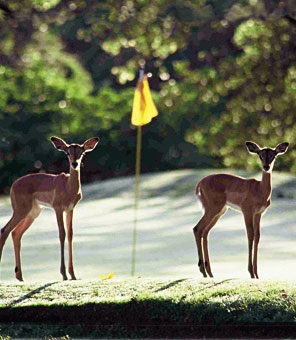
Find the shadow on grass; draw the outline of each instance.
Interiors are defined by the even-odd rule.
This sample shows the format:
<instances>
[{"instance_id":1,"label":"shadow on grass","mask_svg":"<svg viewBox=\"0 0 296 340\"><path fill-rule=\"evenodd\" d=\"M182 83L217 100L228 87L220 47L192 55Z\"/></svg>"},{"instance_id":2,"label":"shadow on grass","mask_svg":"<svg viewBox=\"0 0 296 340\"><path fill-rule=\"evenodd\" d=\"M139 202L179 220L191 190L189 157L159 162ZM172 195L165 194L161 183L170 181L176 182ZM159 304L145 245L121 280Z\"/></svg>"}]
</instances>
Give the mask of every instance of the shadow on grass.
<instances>
[{"instance_id":1,"label":"shadow on grass","mask_svg":"<svg viewBox=\"0 0 296 340\"><path fill-rule=\"evenodd\" d=\"M8 304L8 307L12 307L30 298L34 295L39 293L43 290L44 290L49 287L59 282L51 282L53 283L48 283L42 286L19 298L15 300Z\"/></svg>"},{"instance_id":2,"label":"shadow on grass","mask_svg":"<svg viewBox=\"0 0 296 340\"><path fill-rule=\"evenodd\" d=\"M178 279L180 280L176 280L156 290L155 292L159 292L170 288L184 281L189 280L187 279Z\"/></svg>"},{"instance_id":3,"label":"shadow on grass","mask_svg":"<svg viewBox=\"0 0 296 340\"><path fill-rule=\"evenodd\" d=\"M273 188L273 197L281 199L281 198L294 199L295 199L296 195L296 177L295 179L291 179Z\"/></svg>"},{"instance_id":4,"label":"shadow on grass","mask_svg":"<svg viewBox=\"0 0 296 340\"><path fill-rule=\"evenodd\" d=\"M55 336L55 337L88 337L131 338L168 337L172 338L228 337L234 338L245 337L267 337L271 338L282 337L294 337L296 333L295 314L294 310L295 304L293 300L277 303L271 302L267 299L260 301L249 301L243 300L223 302L210 302L206 299L195 302L181 298L177 301L170 299L134 299L117 303L89 303L77 305L54 305L22 306L5 307L0 309L0 324L1 336L24 338Z\"/></svg>"},{"instance_id":5,"label":"shadow on grass","mask_svg":"<svg viewBox=\"0 0 296 340\"><path fill-rule=\"evenodd\" d=\"M236 279L226 279L219 282L211 283L209 283L205 284L204 287L196 291L196 293L199 292L201 292L223 284L227 282L229 282L234 280ZM190 279L181 279L173 281L172 282L154 291L157 292L155 293L160 292L166 290L175 286L182 282L189 280Z\"/></svg>"},{"instance_id":6,"label":"shadow on grass","mask_svg":"<svg viewBox=\"0 0 296 340\"><path fill-rule=\"evenodd\" d=\"M171 197L178 198L188 194L194 196L195 186L202 178L211 174L220 173L226 173L233 174L247 178L254 178L261 179L261 175L260 171L247 172L247 171L231 169L193 169L189 170L184 170L150 173L141 175L141 194L142 198L151 198L169 194ZM107 198L116 197L129 192L132 196L134 189L134 176L128 176L126 177L118 178L90 184L83 187L84 201ZM296 178L287 177L285 174L283 175L285 180L278 185L274 185L273 192L274 190L273 196L277 198L295 198L296 186ZM281 173L274 172L273 177L275 178L282 178Z\"/></svg>"}]
</instances>

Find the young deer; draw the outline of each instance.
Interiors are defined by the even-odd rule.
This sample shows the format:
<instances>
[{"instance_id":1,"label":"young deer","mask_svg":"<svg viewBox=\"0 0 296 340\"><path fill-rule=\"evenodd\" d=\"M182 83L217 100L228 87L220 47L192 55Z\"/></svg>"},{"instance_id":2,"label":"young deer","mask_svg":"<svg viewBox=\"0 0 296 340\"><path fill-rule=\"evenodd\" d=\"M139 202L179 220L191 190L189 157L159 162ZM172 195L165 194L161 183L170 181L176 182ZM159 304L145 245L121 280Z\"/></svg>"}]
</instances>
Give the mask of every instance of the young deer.
<instances>
[{"instance_id":1,"label":"young deer","mask_svg":"<svg viewBox=\"0 0 296 340\"><path fill-rule=\"evenodd\" d=\"M271 203L270 199L272 190L271 183L271 172L277 155L286 153L289 143L281 143L275 149L267 148L261 149L256 143L250 142L246 142L247 149L251 153L256 153L260 158L262 165L262 180L250 179L246 179L238 176L227 174L220 174L210 175L204 178L197 184L196 191L197 198L201 203L204 210L204 214L198 223L193 229L197 247L199 260L198 264L200 271L204 277L208 276L213 277L211 270L208 247L208 235L210 231L214 226L221 216L225 214L229 207L240 211L243 213L247 232L249 257L248 258L248 270L252 278L258 278L257 261L258 246L260 237L260 221L262 215ZM254 246L254 255L253 252L253 244Z\"/></svg>"},{"instance_id":2,"label":"young deer","mask_svg":"<svg viewBox=\"0 0 296 340\"><path fill-rule=\"evenodd\" d=\"M30 174L16 180L12 185L10 192L13 214L8 223L1 229L0 242L0 262L5 242L11 231L12 233L15 257L15 275L18 280L23 281L21 266L20 250L21 248L21 238L24 233L38 216L44 207L49 207L55 210L59 231L61 258L61 262L60 271L64 280L67 280L64 257L64 252L65 230L64 226L63 213L66 212L66 221L69 256L69 263L68 270L72 280L76 279L74 272L72 253L72 244L73 232L72 227L73 209L82 197L81 191L80 172L81 161L86 152L90 152L95 148L99 141L98 136L85 141L83 145L75 144L66 144L62 139L55 137L51 137L51 141L57 150L65 152L68 158L70 165L70 174L62 173L58 175L46 174Z\"/></svg>"}]
</instances>

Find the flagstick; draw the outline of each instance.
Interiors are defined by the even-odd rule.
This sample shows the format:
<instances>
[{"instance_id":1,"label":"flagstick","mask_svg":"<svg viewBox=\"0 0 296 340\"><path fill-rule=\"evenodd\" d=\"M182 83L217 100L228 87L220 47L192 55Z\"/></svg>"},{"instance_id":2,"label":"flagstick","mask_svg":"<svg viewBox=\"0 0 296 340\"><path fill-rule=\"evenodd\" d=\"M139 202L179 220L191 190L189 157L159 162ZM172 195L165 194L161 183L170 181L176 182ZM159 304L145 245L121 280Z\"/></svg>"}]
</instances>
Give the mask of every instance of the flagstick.
<instances>
[{"instance_id":1,"label":"flagstick","mask_svg":"<svg viewBox=\"0 0 296 340\"><path fill-rule=\"evenodd\" d=\"M135 203L134 210L135 214L134 219L133 242L132 251L132 261L131 276L135 276L135 270L136 248L136 244L137 228L137 224L139 196L140 173L141 161L141 155L142 133L142 126L138 126L137 129L137 137L136 158L136 164L135 185Z\"/></svg>"}]
</instances>

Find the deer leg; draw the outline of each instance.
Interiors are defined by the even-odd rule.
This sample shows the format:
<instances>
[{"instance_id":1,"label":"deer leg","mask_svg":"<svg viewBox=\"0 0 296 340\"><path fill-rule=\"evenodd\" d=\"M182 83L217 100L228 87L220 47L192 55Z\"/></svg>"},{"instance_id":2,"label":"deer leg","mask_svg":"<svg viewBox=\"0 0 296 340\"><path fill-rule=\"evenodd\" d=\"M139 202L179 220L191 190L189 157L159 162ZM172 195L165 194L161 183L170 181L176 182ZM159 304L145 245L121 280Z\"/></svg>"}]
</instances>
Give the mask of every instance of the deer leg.
<instances>
[{"instance_id":1,"label":"deer leg","mask_svg":"<svg viewBox=\"0 0 296 340\"><path fill-rule=\"evenodd\" d=\"M69 260L68 271L70 275L72 280L76 280L76 278L74 272L73 260L72 249L73 231L72 225L73 215L73 210L67 212L66 217L67 234L68 242Z\"/></svg>"},{"instance_id":2,"label":"deer leg","mask_svg":"<svg viewBox=\"0 0 296 340\"><path fill-rule=\"evenodd\" d=\"M210 277L213 277L211 270L209 255L208 246L208 235L210 231L215 225L220 218L226 213L227 209L227 207L224 207L219 214L216 215L212 221L204 231L203 236L203 244L204 258L204 262L206 271Z\"/></svg>"},{"instance_id":3,"label":"deer leg","mask_svg":"<svg viewBox=\"0 0 296 340\"><path fill-rule=\"evenodd\" d=\"M21 259L20 255L21 245L21 240L22 236L24 233L30 226L34 220L29 214L25 219L22 220L12 232L12 237L14 246L15 260L15 274L16 278L20 281L23 281L21 266Z\"/></svg>"},{"instance_id":4,"label":"deer leg","mask_svg":"<svg viewBox=\"0 0 296 340\"><path fill-rule=\"evenodd\" d=\"M201 273L202 273L204 277L207 277L206 270L205 272L204 252L202 245L202 241L201 241L203 236L204 230L209 226L216 214L206 212L197 224L193 229L194 234L197 247L199 262L198 260L198 265Z\"/></svg>"},{"instance_id":5,"label":"deer leg","mask_svg":"<svg viewBox=\"0 0 296 340\"><path fill-rule=\"evenodd\" d=\"M253 264L254 274L257 279L259 279L257 268L257 264L258 248L259 243L260 239L260 228L261 214L256 214L254 217L254 251Z\"/></svg>"},{"instance_id":6,"label":"deer leg","mask_svg":"<svg viewBox=\"0 0 296 340\"><path fill-rule=\"evenodd\" d=\"M42 210L39 206L35 205L31 210L29 214L20 222L18 224L14 230L12 232L12 237L14 246L15 260L15 274L16 278L20 281L23 281L22 275L21 264L21 258L20 254L21 248L21 239L25 231L30 227L33 222L39 215Z\"/></svg>"},{"instance_id":7,"label":"deer leg","mask_svg":"<svg viewBox=\"0 0 296 340\"><path fill-rule=\"evenodd\" d=\"M253 247L254 239L253 220L253 215L249 213L245 212L244 211L244 216L247 234L248 240L248 270L250 274L251 278L255 278L254 273L252 257Z\"/></svg>"},{"instance_id":8,"label":"deer leg","mask_svg":"<svg viewBox=\"0 0 296 340\"><path fill-rule=\"evenodd\" d=\"M65 267L64 249L65 237L65 231L63 217L63 211L61 211L57 210L56 213L57 220L59 231L60 247L61 257L60 272L63 278L63 280L67 280L67 277Z\"/></svg>"},{"instance_id":9,"label":"deer leg","mask_svg":"<svg viewBox=\"0 0 296 340\"><path fill-rule=\"evenodd\" d=\"M19 215L14 213L13 215L7 224L1 229L0 242L0 262L1 260L2 254L5 243L11 231L20 223L22 219L24 219L26 215Z\"/></svg>"}]
</instances>

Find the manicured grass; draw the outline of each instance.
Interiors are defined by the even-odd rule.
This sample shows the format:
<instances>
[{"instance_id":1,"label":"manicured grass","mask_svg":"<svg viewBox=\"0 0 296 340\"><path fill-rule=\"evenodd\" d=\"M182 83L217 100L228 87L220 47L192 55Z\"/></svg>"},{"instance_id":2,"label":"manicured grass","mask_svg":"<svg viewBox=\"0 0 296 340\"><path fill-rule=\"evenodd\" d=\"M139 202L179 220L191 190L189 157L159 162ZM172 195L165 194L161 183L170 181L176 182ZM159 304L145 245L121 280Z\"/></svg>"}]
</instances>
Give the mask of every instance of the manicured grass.
<instances>
[{"instance_id":1,"label":"manicured grass","mask_svg":"<svg viewBox=\"0 0 296 340\"><path fill-rule=\"evenodd\" d=\"M202 177L211 173L224 171L248 177L253 176L260 178L260 173L248 173L231 169L223 170L180 170L141 175L137 233L136 274L145 277L160 279L187 277L201 278L201 274L197 271L197 252L192 230L202 215L201 209L197 203L194 192L197 181ZM113 271L116 277L121 279L130 278L134 220L134 177L125 177L82 185L83 198L74 210L74 261L76 277L89 280L98 279L100 275ZM259 278L264 279L296 279L295 263L296 259L296 232L295 228L296 218L296 176L286 173L273 172L273 192L271 205L261 220L261 236L259 248ZM60 255L58 231L54 210L45 209L22 238L22 260L23 278L27 282L60 280ZM247 279L249 275L247 268L247 240L243 215L230 209L210 232L209 243L212 270L215 277L220 279L231 278ZM0 269L0 281L14 281L14 256L11 238L8 238L4 249ZM4 226L11 217L11 209L8 199L0 200L0 227Z\"/></svg>"},{"instance_id":2,"label":"manicured grass","mask_svg":"<svg viewBox=\"0 0 296 340\"><path fill-rule=\"evenodd\" d=\"M290 174L274 173L272 203L262 220L259 250L259 280L249 280L247 268L247 241L242 214L231 211L221 218L211 233L210 238L211 263L215 280L204 280L198 270L196 249L192 229L202 214L194 195L195 184L202 177L215 171L209 170L180 170L169 172L143 175L141 179L137 242L136 273L137 278L130 278L134 209L134 181L132 177L109 180L83 186L84 199L78 205L74 213L74 260L76 276L82 280L61 282L59 271L59 245L56 221L53 211L45 210L25 234L22 240L22 260L25 283L18 283L14 277L14 258L11 238L6 242L0 268L0 338L80 338L160 338L245 337L294 338L296 333L295 270L296 177ZM4 226L11 216L9 200L5 198L0 201L0 225ZM100 274L115 273L114 280L99 280ZM249 177L253 174L227 170L230 172Z\"/></svg>"},{"instance_id":3,"label":"manicured grass","mask_svg":"<svg viewBox=\"0 0 296 340\"><path fill-rule=\"evenodd\" d=\"M0 284L1 295L0 320L0 335L4 337L72 338L110 337L114 338L177 337L183 338L194 337L227 337L293 337L296 333L296 288L293 282L242 280L197 280L182 278L175 280L163 280L137 278L121 281L112 280L53 282L39 284L5 283Z\"/></svg>"}]
</instances>

